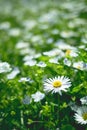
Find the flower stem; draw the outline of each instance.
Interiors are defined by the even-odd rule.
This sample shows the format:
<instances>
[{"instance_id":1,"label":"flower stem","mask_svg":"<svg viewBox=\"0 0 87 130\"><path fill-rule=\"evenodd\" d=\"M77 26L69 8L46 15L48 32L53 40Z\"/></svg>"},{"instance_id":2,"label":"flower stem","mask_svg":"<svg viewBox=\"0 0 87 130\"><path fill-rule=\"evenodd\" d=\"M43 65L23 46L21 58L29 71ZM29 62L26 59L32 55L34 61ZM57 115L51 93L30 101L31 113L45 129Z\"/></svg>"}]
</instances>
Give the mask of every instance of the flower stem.
<instances>
[{"instance_id":1,"label":"flower stem","mask_svg":"<svg viewBox=\"0 0 87 130\"><path fill-rule=\"evenodd\" d=\"M60 95L58 93L58 109L57 113L58 125L59 123L58 127L60 128Z\"/></svg>"},{"instance_id":2,"label":"flower stem","mask_svg":"<svg viewBox=\"0 0 87 130\"><path fill-rule=\"evenodd\" d=\"M24 120L23 116L23 112L22 109L20 113L21 115L21 125L24 126Z\"/></svg>"}]
</instances>

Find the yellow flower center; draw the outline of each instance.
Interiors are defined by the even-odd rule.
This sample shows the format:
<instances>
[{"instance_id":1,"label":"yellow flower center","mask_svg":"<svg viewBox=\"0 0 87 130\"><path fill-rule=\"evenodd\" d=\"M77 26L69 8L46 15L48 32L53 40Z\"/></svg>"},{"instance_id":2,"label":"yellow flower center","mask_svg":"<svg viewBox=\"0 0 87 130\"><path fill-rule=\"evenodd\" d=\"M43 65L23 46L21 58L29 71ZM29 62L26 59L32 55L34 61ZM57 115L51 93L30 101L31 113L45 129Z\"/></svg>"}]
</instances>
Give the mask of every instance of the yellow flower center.
<instances>
[{"instance_id":1,"label":"yellow flower center","mask_svg":"<svg viewBox=\"0 0 87 130\"><path fill-rule=\"evenodd\" d=\"M83 117L84 120L87 120L87 113L83 113L82 117Z\"/></svg>"},{"instance_id":2,"label":"yellow flower center","mask_svg":"<svg viewBox=\"0 0 87 130\"><path fill-rule=\"evenodd\" d=\"M80 69L82 67L79 65L78 64L77 69Z\"/></svg>"},{"instance_id":3,"label":"yellow flower center","mask_svg":"<svg viewBox=\"0 0 87 130\"><path fill-rule=\"evenodd\" d=\"M57 80L53 82L53 86L56 88L61 87L62 84L61 81L60 81Z\"/></svg>"},{"instance_id":4,"label":"yellow flower center","mask_svg":"<svg viewBox=\"0 0 87 130\"><path fill-rule=\"evenodd\" d=\"M67 50L66 53L66 55L70 55L71 51L72 50Z\"/></svg>"}]
</instances>

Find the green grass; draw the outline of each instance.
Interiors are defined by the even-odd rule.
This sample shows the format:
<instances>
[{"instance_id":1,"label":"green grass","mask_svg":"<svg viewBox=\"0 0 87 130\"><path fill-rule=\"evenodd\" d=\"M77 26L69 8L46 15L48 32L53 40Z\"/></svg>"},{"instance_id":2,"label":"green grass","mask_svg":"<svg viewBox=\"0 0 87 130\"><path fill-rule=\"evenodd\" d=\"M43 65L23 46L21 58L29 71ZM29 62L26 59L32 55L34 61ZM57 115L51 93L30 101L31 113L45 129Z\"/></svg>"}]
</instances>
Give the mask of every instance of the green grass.
<instances>
[{"instance_id":1,"label":"green grass","mask_svg":"<svg viewBox=\"0 0 87 130\"><path fill-rule=\"evenodd\" d=\"M86 120L86 124L82 124L77 122L74 117L75 113L78 112L78 108L85 106L86 108L86 114L87 112L87 103L80 102L82 98L87 96L87 21L87 8L86 10L87 0L79 0L59 1L55 0L41 1L38 0L34 1L22 0L16 1L12 0L12 1L1 0L0 2L1 8L0 6L0 129L3 130L59 130L77 130L87 130L87 118ZM62 95L55 93L44 91L44 83L46 79L51 78L57 77L60 76L64 76L69 78L71 83L71 87L67 89L67 92L62 91ZM37 102L32 98L32 94L34 94L38 91L46 95L44 98ZM10 65L11 71L9 72L1 72L2 70L6 70L2 64L2 63L6 62ZM17 49L18 43L23 42L23 46L27 46L22 48L22 43ZM24 81L18 81L25 76ZM77 111L75 110L75 106L77 107ZM78 65L74 66L75 62ZM9 74L11 74L9 79ZM71 108L73 104L73 109ZM17 74L17 70L19 71ZM43 64L39 63L42 62ZM40 66L36 65L39 64Z\"/></svg>"}]
</instances>

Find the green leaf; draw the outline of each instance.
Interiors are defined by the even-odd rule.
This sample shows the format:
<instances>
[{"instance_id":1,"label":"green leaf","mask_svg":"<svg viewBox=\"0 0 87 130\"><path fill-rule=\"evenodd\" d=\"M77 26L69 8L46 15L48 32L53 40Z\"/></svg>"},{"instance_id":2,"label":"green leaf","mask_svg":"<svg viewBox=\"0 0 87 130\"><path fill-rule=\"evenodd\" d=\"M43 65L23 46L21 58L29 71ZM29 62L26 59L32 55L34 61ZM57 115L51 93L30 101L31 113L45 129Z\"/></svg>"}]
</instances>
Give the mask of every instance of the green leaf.
<instances>
[{"instance_id":1,"label":"green leaf","mask_svg":"<svg viewBox=\"0 0 87 130\"><path fill-rule=\"evenodd\" d=\"M70 125L66 125L62 127L61 130L74 130L76 129L72 126Z\"/></svg>"}]
</instances>

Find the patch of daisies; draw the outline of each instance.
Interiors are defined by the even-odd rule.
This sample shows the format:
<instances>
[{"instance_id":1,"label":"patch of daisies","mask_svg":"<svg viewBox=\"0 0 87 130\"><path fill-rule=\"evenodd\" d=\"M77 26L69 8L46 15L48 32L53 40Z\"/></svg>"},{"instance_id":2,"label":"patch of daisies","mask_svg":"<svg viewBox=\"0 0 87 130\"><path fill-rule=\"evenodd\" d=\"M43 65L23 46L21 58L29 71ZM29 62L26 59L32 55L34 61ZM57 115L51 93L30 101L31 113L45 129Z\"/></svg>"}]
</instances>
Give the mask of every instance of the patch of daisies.
<instances>
[{"instance_id":1,"label":"patch of daisies","mask_svg":"<svg viewBox=\"0 0 87 130\"><path fill-rule=\"evenodd\" d=\"M10 66L9 62L4 62L0 61L0 75L5 74L7 80L12 82L13 80L20 86L24 85L27 86L29 85L29 93L27 92L22 96L21 101L22 105L26 106L25 107L34 103L38 104L39 103L45 100L49 97L49 94L54 95L59 94L57 95L61 98L64 94L64 93L68 93L72 90L73 84L75 77L72 76L74 75L68 76L69 72L66 70L73 70L74 73L86 73L87 71L87 61L82 53L83 49L86 53L87 51L87 35L84 29L87 28L86 24L86 20L79 17L80 12L83 10L83 5L85 9L86 9L85 5L83 3L79 3L79 7L76 7L76 4L73 0L72 2L62 3L59 9L52 8L47 11L46 11L42 11L41 14L37 15L38 14L40 9L32 8L34 9L33 11L31 7L31 13L37 17L27 18L29 17L26 18L22 15L25 15L28 8L26 4L26 6L25 12L22 8L21 11L17 9L13 12L13 16L15 16L17 21L19 21L20 27L13 27L10 20L10 23L8 20L0 23L0 31L5 31L3 32L7 34L8 38L7 40L8 40L12 38L14 42L13 41L15 53L17 53L17 57L21 57L21 66L11 65ZM76 103L71 102L68 104L70 107L73 112L74 110L74 118L76 122L82 125L86 125L87 123L87 96L83 96L83 97L79 99L81 103L81 106L76 104ZM54 74L54 70L58 68L60 66L65 67L65 66L69 69L65 70L63 75L61 70L59 73L60 69L55 72L57 74ZM6 13L10 14L11 10L6 7L4 13L7 14ZM80 41L76 41L77 38L81 36ZM35 91L30 92L31 88L35 90ZM41 82L41 84L36 85L37 82ZM48 68L51 67L50 71L47 71ZM41 6L45 10L45 6ZM25 71L27 67L27 74ZM6 8L7 8L8 12L6 12ZM15 60L16 62L16 58L15 56ZM26 89L28 92L27 88L26 86ZM10 59L7 60L10 61ZM72 9L74 8L75 10ZM20 13L20 18L19 16ZM16 63L11 63L14 64Z\"/></svg>"}]
</instances>

